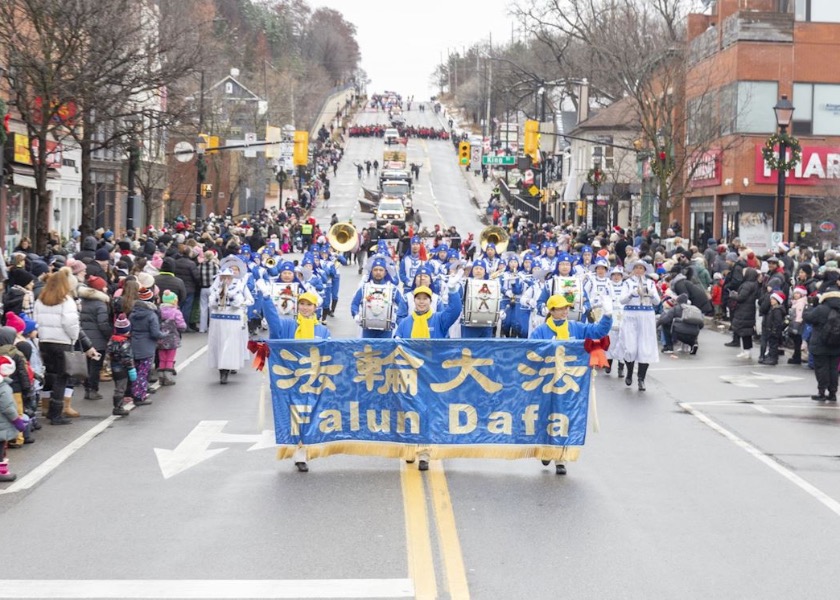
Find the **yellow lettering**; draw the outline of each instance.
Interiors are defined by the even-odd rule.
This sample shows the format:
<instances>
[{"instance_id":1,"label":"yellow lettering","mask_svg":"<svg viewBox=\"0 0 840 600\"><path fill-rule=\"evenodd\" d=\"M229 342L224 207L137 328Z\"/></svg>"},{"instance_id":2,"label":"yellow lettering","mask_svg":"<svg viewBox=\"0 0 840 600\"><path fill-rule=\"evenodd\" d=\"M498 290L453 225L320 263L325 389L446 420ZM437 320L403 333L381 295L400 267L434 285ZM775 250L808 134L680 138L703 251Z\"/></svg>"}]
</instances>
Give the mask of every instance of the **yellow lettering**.
<instances>
[{"instance_id":1,"label":"yellow lettering","mask_svg":"<svg viewBox=\"0 0 840 600\"><path fill-rule=\"evenodd\" d=\"M538 405L532 404L527 407L522 417L523 422L525 426L525 433L530 436L535 435L535 424L538 418Z\"/></svg>"},{"instance_id":2,"label":"yellow lettering","mask_svg":"<svg viewBox=\"0 0 840 600\"><path fill-rule=\"evenodd\" d=\"M477 414L475 408L468 404L453 404L449 406L449 432L453 434L465 434L470 433L477 427ZM462 414L466 421L462 426Z\"/></svg>"},{"instance_id":3,"label":"yellow lettering","mask_svg":"<svg viewBox=\"0 0 840 600\"><path fill-rule=\"evenodd\" d=\"M510 413L499 411L490 413L487 428L489 433L494 433L512 435L512 417Z\"/></svg>"},{"instance_id":4,"label":"yellow lettering","mask_svg":"<svg viewBox=\"0 0 840 600\"><path fill-rule=\"evenodd\" d=\"M343 427L342 418L340 411L335 409L329 409L321 412L319 415L320 422L319 429L322 433L330 433L338 431L342 431Z\"/></svg>"},{"instance_id":5,"label":"yellow lettering","mask_svg":"<svg viewBox=\"0 0 840 600\"><path fill-rule=\"evenodd\" d=\"M397 416L397 433L406 433L406 421L410 422L410 433L415 434L419 434L420 430L419 414L414 411L398 411Z\"/></svg>"},{"instance_id":6,"label":"yellow lettering","mask_svg":"<svg viewBox=\"0 0 840 600\"><path fill-rule=\"evenodd\" d=\"M559 413L551 413L549 416L549 422L546 428L548 435L555 437L568 437L569 419L565 414Z\"/></svg>"},{"instance_id":7,"label":"yellow lettering","mask_svg":"<svg viewBox=\"0 0 840 600\"><path fill-rule=\"evenodd\" d=\"M360 431L360 425L359 402L350 402L350 431Z\"/></svg>"},{"instance_id":8,"label":"yellow lettering","mask_svg":"<svg viewBox=\"0 0 840 600\"><path fill-rule=\"evenodd\" d=\"M386 433L390 433L390 410L381 410L381 421L377 424L376 411L375 410L369 409L366 414L367 424L369 430L375 433L379 432Z\"/></svg>"},{"instance_id":9,"label":"yellow lettering","mask_svg":"<svg viewBox=\"0 0 840 600\"><path fill-rule=\"evenodd\" d=\"M300 425L305 424L310 422L309 412L310 414L313 408L309 405L290 405L290 415L291 435L295 436L300 435Z\"/></svg>"}]
</instances>

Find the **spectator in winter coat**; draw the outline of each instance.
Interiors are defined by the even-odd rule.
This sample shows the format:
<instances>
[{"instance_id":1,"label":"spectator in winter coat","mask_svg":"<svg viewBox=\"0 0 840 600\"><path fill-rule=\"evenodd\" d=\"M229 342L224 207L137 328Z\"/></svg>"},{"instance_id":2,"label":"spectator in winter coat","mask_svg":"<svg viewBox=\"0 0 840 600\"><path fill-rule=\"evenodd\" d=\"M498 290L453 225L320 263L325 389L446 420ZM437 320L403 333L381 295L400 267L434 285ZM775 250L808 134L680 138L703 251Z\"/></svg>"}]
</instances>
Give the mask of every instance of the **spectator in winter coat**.
<instances>
[{"instance_id":1,"label":"spectator in winter coat","mask_svg":"<svg viewBox=\"0 0 840 600\"><path fill-rule=\"evenodd\" d=\"M187 294L184 282L180 278L175 275L176 267L176 260L172 257L167 257L162 260L159 274L153 278L160 294L167 290L171 290L176 294L179 303L184 301Z\"/></svg>"},{"instance_id":2,"label":"spectator in winter coat","mask_svg":"<svg viewBox=\"0 0 840 600\"><path fill-rule=\"evenodd\" d=\"M827 271L820 289L818 305L804 311L803 319L806 324L811 324L813 328L808 346L814 360L814 370L818 388L818 395L811 396L811 400L837 402L838 374L838 359L840 359L840 345L831 344L828 338L827 323L832 310L836 311L840 310L840 290L837 283L839 273L835 271Z\"/></svg>"},{"instance_id":3,"label":"spectator in winter coat","mask_svg":"<svg viewBox=\"0 0 840 600\"><path fill-rule=\"evenodd\" d=\"M35 278L31 273L20 268L14 268L9 271L9 278L6 284L6 289L3 295L3 307L5 311L16 314L23 313L31 318L33 313L35 297L33 291L35 282Z\"/></svg>"},{"instance_id":4,"label":"spectator in winter coat","mask_svg":"<svg viewBox=\"0 0 840 600\"><path fill-rule=\"evenodd\" d=\"M95 276L88 278L87 284L80 285L77 289L77 294L80 299L80 326L90 340L92 345L100 355L98 359L87 358L88 377L85 383L85 400L98 400L102 398L99 392L100 377L108 340L112 331L110 308L111 298L107 295L108 286L104 279Z\"/></svg>"},{"instance_id":5,"label":"spectator in winter coat","mask_svg":"<svg viewBox=\"0 0 840 600\"><path fill-rule=\"evenodd\" d=\"M774 291L769 298L769 309L763 319L762 324L762 340L766 340L766 351L758 362L765 365L774 366L778 364L779 349L781 345L783 335L785 316L785 308L786 296L780 291Z\"/></svg>"},{"instance_id":6,"label":"spectator in winter coat","mask_svg":"<svg viewBox=\"0 0 840 600\"><path fill-rule=\"evenodd\" d=\"M15 363L8 357L0 356L0 482L10 482L15 480L16 476L9 471L7 453L8 441L13 440L21 433L25 431L28 426L26 417L17 411L13 397L12 391L7 378L15 372Z\"/></svg>"},{"instance_id":7,"label":"spectator in winter coat","mask_svg":"<svg viewBox=\"0 0 840 600\"><path fill-rule=\"evenodd\" d=\"M157 307L154 303L154 293L152 289L146 288L140 288L137 301L134 305L129 317L132 333L131 339L133 356L137 373L137 377L134 383L132 396L136 407L152 403L148 399L148 380L156 352L157 346L157 341L161 336L159 313Z\"/></svg>"},{"instance_id":8,"label":"spectator in winter coat","mask_svg":"<svg viewBox=\"0 0 840 600\"><path fill-rule=\"evenodd\" d=\"M95 260L95 254L97 247L97 241L95 237L91 236L87 236L82 243L82 249L74 255L74 259L82 261L87 260Z\"/></svg>"},{"instance_id":9,"label":"spectator in winter coat","mask_svg":"<svg viewBox=\"0 0 840 600\"><path fill-rule=\"evenodd\" d=\"M186 323L178 307L176 294L168 289L162 293L160 309L161 337L157 340L158 370L160 374L160 384L166 386L175 384L175 362L177 349L181 344L181 335L186 329Z\"/></svg>"},{"instance_id":10,"label":"spectator in winter coat","mask_svg":"<svg viewBox=\"0 0 840 600\"><path fill-rule=\"evenodd\" d=\"M181 244L178 249L179 253L175 260L176 265L174 274L183 281L185 290L185 297L179 300L179 304L184 319L190 328L197 330L191 321L191 314L195 298L200 285L200 280L196 262L188 246Z\"/></svg>"},{"instance_id":11,"label":"spectator in winter coat","mask_svg":"<svg viewBox=\"0 0 840 600\"><path fill-rule=\"evenodd\" d=\"M751 360L753 355L752 350L753 337L756 324L756 302L760 293L760 289L758 281L758 273L755 269L747 268L743 272L744 279L737 291L730 291L730 299L734 301L734 307L731 326L735 339L740 340L743 350L737 357Z\"/></svg>"},{"instance_id":12,"label":"spectator in winter coat","mask_svg":"<svg viewBox=\"0 0 840 600\"><path fill-rule=\"evenodd\" d=\"M15 372L9 376L8 381L11 386L17 412L22 415L25 413L24 400L31 396L31 381L28 374L27 361L25 357L15 345L16 339L18 334L17 329L11 326L0 327L0 356L7 356L12 359L15 365ZM25 442L33 442L29 429L19 434L15 440L10 440L10 446L19 447ZM22 319L13 313L7 313L6 317L7 323L14 323L21 332L24 328Z\"/></svg>"}]
</instances>

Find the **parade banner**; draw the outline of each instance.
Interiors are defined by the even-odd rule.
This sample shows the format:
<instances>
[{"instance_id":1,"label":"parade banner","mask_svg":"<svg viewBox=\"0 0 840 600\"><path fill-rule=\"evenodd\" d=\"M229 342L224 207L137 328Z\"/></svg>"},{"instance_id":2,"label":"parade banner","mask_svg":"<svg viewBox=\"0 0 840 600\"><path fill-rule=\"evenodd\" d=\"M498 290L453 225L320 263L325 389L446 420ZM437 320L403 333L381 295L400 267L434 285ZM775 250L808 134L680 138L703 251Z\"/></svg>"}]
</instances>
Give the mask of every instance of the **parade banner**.
<instances>
[{"instance_id":1,"label":"parade banner","mask_svg":"<svg viewBox=\"0 0 840 600\"><path fill-rule=\"evenodd\" d=\"M344 453L412 459L420 448L428 449L432 458L482 457L575 460L585 442L592 373L583 341L498 340L474 339L430 340L359 339L309 341L269 340L269 374L279 458L290 458L298 445L306 446L309 459Z\"/></svg>"}]
</instances>

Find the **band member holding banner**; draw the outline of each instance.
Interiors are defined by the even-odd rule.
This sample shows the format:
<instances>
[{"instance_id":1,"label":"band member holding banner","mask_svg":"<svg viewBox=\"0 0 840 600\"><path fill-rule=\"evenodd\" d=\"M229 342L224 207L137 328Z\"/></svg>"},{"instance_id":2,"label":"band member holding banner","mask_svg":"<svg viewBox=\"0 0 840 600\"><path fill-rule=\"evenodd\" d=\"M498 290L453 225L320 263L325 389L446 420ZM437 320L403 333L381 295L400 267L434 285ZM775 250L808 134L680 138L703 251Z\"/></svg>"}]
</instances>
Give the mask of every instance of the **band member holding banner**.
<instances>
[{"instance_id":1,"label":"band member holding banner","mask_svg":"<svg viewBox=\"0 0 840 600\"><path fill-rule=\"evenodd\" d=\"M366 282L358 288L351 302L351 314L356 322L362 329L362 338L391 338L396 324L398 307L405 302L388 272L386 260L382 257L375 257L372 262L369 276Z\"/></svg>"},{"instance_id":2,"label":"band member holding banner","mask_svg":"<svg viewBox=\"0 0 840 600\"><path fill-rule=\"evenodd\" d=\"M632 383L635 362L639 362L638 379L638 391L645 391L645 377L649 364L659 362L658 339L656 329L656 317L654 309L662 301L654 282L646 276L654 271L650 263L639 260L632 264L631 277L625 280L619 300L623 307L623 315L620 336L627 368L625 383L629 387Z\"/></svg>"},{"instance_id":3,"label":"band member holding banner","mask_svg":"<svg viewBox=\"0 0 840 600\"><path fill-rule=\"evenodd\" d=\"M535 329L529 337L533 339L539 339L543 340L554 339L558 340L585 339L597 340L606 336L609 332L612 325L611 304L605 303L602 308L604 314L598 323L584 323L576 321L568 320L569 311L572 304L564 295L552 295L545 304L549 312L549 316L544 324ZM566 475L566 468L564 463L555 460L555 472L559 475ZM548 466L551 461L543 460L543 465Z\"/></svg>"},{"instance_id":4,"label":"band member holding banner","mask_svg":"<svg viewBox=\"0 0 840 600\"><path fill-rule=\"evenodd\" d=\"M415 308L408 316L401 320L394 334L394 338L429 339L439 339L446 338L447 331L458 319L461 313L460 280L464 271L460 271L449 280L449 300L441 312L431 311L432 290L424 286L416 288L413 292L414 296ZM428 470L429 453L427 449L420 447L418 451L419 461L419 470L424 471Z\"/></svg>"},{"instance_id":5,"label":"band member holding banner","mask_svg":"<svg viewBox=\"0 0 840 600\"><path fill-rule=\"evenodd\" d=\"M309 291L302 293L297 299L298 313L294 319L280 318L270 297L271 289L264 281L259 281L256 285L258 294L269 330L270 339L306 340L323 339L330 339L329 329L320 323L316 313L317 306L321 302L321 298L316 293ZM295 450L293 458L294 463L299 472L308 472L307 456L306 447L300 444Z\"/></svg>"},{"instance_id":6,"label":"band member holding banner","mask_svg":"<svg viewBox=\"0 0 840 600\"><path fill-rule=\"evenodd\" d=\"M223 259L220 265L221 269L211 287L209 296L210 322L208 338L208 356L211 366L219 370L221 384L226 384L230 373L243 367L247 354L248 331L245 310L255 302L247 286L247 274L245 265L237 256L229 255Z\"/></svg>"}]
</instances>

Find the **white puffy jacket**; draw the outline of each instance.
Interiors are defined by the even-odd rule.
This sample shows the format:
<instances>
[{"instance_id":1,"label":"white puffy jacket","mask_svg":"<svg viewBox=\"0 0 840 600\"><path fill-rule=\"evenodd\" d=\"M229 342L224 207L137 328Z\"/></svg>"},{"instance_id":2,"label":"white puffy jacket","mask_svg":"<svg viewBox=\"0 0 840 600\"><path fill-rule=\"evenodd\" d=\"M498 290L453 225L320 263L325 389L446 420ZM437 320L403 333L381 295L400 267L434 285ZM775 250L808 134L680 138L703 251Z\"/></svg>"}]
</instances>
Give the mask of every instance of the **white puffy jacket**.
<instances>
[{"instance_id":1,"label":"white puffy jacket","mask_svg":"<svg viewBox=\"0 0 840 600\"><path fill-rule=\"evenodd\" d=\"M68 296L60 305L48 306L37 300L34 307L34 318L38 325L38 337L41 342L48 342L68 344L74 344L78 338L80 329L79 313L76 302L72 297Z\"/></svg>"}]
</instances>

